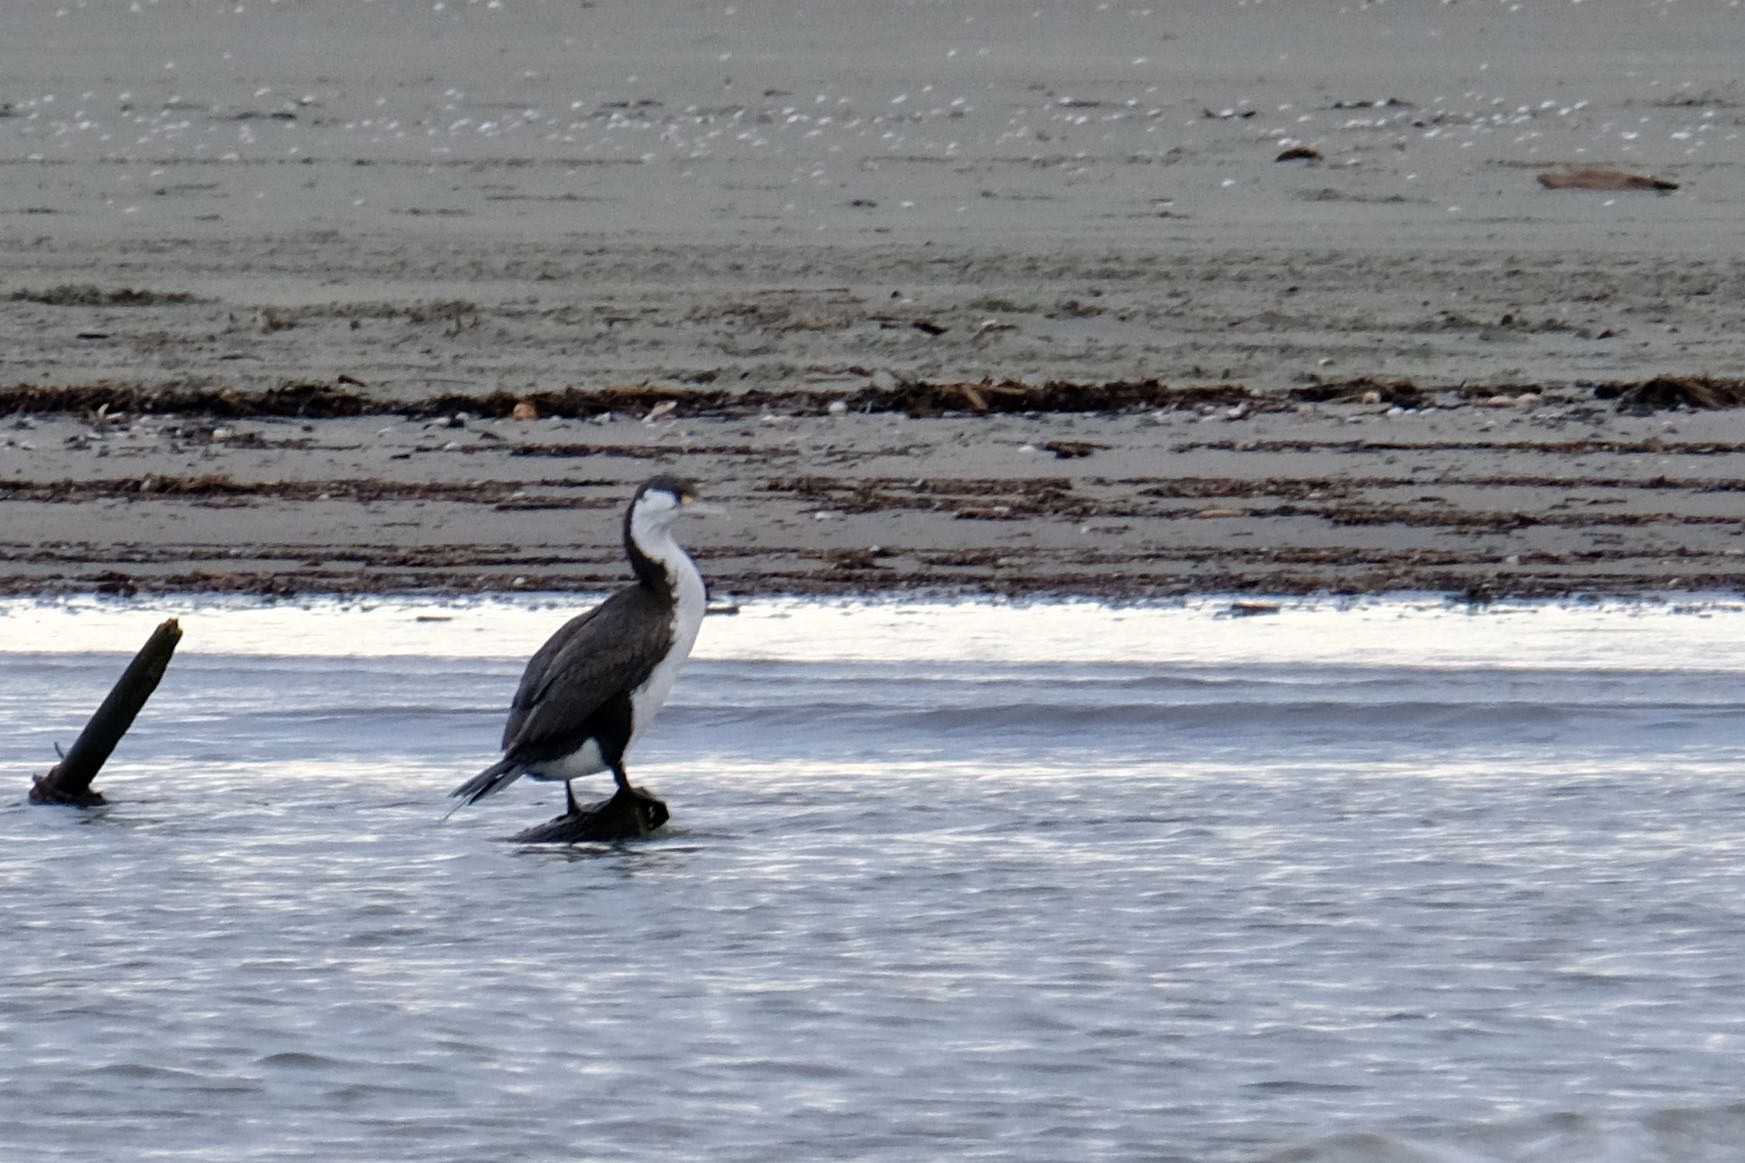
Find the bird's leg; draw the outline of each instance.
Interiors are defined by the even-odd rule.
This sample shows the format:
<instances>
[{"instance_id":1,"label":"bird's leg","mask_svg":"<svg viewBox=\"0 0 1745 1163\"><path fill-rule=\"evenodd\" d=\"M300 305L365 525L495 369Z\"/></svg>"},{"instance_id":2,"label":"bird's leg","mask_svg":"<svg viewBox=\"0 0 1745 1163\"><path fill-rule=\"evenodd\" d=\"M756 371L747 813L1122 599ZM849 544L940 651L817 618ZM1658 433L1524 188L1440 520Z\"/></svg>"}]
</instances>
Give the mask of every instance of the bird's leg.
<instances>
[{"instance_id":1,"label":"bird's leg","mask_svg":"<svg viewBox=\"0 0 1745 1163\"><path fill-rule=\"evenodd\" d=\"M566 779L565 783L566 795L567 813L573 815L578 813L579 809L573 794L572 782Z\"/></svg>"},{"instance_id":2,"label":"bird's leg","mask_svg":"<svg viewBox=\"0 0 1745 1163\"><path fill-rule=\"evenodd\" d=\"M620 759L611 764L610 768L617 786L628 795L632 792L622 760Z\"/></svg>"}]
</instances>

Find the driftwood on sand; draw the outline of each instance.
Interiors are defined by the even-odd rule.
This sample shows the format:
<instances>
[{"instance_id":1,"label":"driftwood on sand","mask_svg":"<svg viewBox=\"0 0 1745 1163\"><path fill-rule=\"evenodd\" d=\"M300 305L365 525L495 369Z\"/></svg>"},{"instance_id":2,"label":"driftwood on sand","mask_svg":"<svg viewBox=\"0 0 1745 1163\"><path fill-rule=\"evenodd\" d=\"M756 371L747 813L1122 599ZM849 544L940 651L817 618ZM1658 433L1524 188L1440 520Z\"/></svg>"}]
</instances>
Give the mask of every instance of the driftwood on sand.
<instances>
[{"instance_id":1,"label":"driftwood on sand","mask_svg":"<svg viewBox=\"0 0 1745 1163\"><path fill-rule=\"evenodd\" d=\"M36 777L29 796L32 803L96 806L106 802L101 793L92 789L91 784L160 681L183 633L176 618L161 623L131 662L60 763L44 775Z\"/></svg>"},{"instance_id":2,"label":"driftwood on sand","mask_svg":"<svg viewBox=\"0 0 1745 1163\"><path fill-rule=\"evenodd\" d=\"M1537 182L1546 189L1555 190L1570 189L1609 192L1654 191L1670 191L1679 189L1679 183L1649 175L1639 175L1605 166L1564 166L1537 174Z\"/></svg>"},{"instance_id":3,"label":"driftwood on sand","mask_svg":"<svg viewBox=\"0 0 1745 1163\"><path fill-rule=\"evenodd\" d=\"M629 790L619 789L608 799L594 802L513 835L510 840L523 843L568 843L592 841L615 841L645 837L664 825L670 817L665 803L645 789L633 787Z\"/></svg>"}]
</instances>

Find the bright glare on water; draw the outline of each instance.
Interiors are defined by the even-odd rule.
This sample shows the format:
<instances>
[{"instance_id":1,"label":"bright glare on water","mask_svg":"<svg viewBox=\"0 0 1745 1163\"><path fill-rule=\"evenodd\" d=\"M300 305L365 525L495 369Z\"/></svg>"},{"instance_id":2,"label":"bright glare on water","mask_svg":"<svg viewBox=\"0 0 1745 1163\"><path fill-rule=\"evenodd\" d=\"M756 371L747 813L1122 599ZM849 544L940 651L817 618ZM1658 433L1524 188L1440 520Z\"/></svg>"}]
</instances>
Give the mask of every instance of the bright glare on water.
<instances>
[{"instance_id":1,"label":"bright glare on water","mask_svg":"<svg viewBox=\"0 0 1745 1163\"><path fill-rule=\"evenodd\" d=\"M558 812L562 789L525 781L443 823L447 790L488 762L522 661L570 607L526 603L196 604L185 610L84 603L0 603L0 754L13 791L1 807L0 1158L349 1160L604 1159L1737 1160L1745 1137L1745 781L1740 778L1745 612L1735 605L1463 608L1411 602L1293 603L1271 617L1226 618L1227 601L1138 609L764 603L707 623L693 664L629 769L670 802L673 824L653 840L616 846L520 847L501 837ZM113 805L95 813L25 805L27 780L72 738L152 625L180 612L187 635L163 684L99 782Z\"/></svg>"}]
</instances>

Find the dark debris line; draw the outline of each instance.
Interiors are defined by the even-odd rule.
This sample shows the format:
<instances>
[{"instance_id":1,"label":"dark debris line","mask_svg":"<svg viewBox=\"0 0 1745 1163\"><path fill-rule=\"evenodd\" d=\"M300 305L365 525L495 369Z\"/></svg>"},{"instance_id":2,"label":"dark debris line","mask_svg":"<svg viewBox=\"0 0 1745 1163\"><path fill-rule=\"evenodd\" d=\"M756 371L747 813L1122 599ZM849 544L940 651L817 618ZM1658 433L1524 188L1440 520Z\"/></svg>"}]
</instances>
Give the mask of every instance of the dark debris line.
<instances>
[{"instance_id":1,"label":"dark debris line","mask_svg":"<svg viewBox=\"0 0 1745 1163\"><path fill-rule=\"evenodd\" d=\"M72 387L19 383L0 390L0 414L168 414L222 418L344 418L371 415L427 417L465 412L485 418L536 417L589 418L608 413L642 414L660 405L673 404L691 415L719 417L753 416L766 411L821 412L838 401L852 411L928 417L949 413L1099 413L1231 406L1283 410L1301 403L1371 402L1411 409L1430 407L1442 396L1454 402L1535 391L1532 385L1489 386L1468 384L1425 387L1408 380L1359 379L1311 384L1282 391L1258 391L1236 382L1175 387L1154 379L1092 383L1053 381L1038 385L1010 380L942 383L913 381L852 391L729 389L643 385L477 394L444 393L413 399L388 399L370 395L361 382L343 375L332 382L298 381L255 394L203 383L157 384L103 382ZM1677 409L1718 409L1745 406L1745 379L1659 376L1645 381L1576 384L1622 411L1647 412Z\"/></svg>"},{"instance_id":2,"label":"dark debris line","mask_svg":"<svg viewBox=\"0 0 1745 1163\"><path fill-rule=\"evenodd\" d=\"M845 514L912 511L964 522L1168 520L1183 532L1176 543L1105 561L1086 551L1007 543L951 549L767 546L706 552L712 578L725 592L829 594L927 592L1130 598L1202 593L1361 593L1405 589L1516 597L1645 592L1674 580L1680 588L1734 589L1745 585L1745 569L1658 538L1647 546L1519 552L1502 572L1483 561L1490 550L1446 554L1435 548L1271 546L1190 532L1199 519L1305 518L1341 526L1408 525L1490 536L1537 524L1576 529L1725 524L1734 518L1700 514L1471 510L1427 496L1410 505L1362 500L1362 490L1402 485L1723 492L1743 487L1730 479L1491 475L1468 472L1422 481L1376 477L1144 478L1122 481L1061 475L923 480L787 475L765 479L757 488L802 513L815 508ZM1217 408L1281 412L1319 401L1405 408L1451 407L1532 390L1521 385L1420 387L1408 381L1366 378L1262 393L1236 383L1176 388L1151 379L1094 384L906 383L848 391L763 392L654 385L383 401L358 382L343 377L249 394L207 385L94 384L70 387L20 385L0 390L0 411L110 418L131 414L314 420L363 416L585 417L682 409L685 415L725 418L827 410L923 416L993 413L1100 413ZM607 548L566 546L553 557L499 544L423 548L258 546L250 561L227 558L208 546L102 547L61 544L16 548L12 559L32 569L0 579L0 590L201 591L260 593L470 592L513 589L525 571L540 588L597 589L621 564ZM233 508L251 500L444 503L498 509L594 506L573 490L611 482L566 478L535 481L239 480L221 473L78 480L0 481L0 502L67 503L115 497ZM1629 411L1745 407L1745 380L1662 377L1633 383L1565 385ZM1745 445L1641 439L1437 443L1436 451L1733 455ZM1191 441L1174 448L1244 452L1425 450L1424 444L1358 440ZM561 459L638 450L605 445L555 444L505 448L506 455ZM1102 446L1063 440L1044 447L1077 469ZM769 449L722 445L710 452L761 457L767 473Z\"/></svg>"}]
</instances>

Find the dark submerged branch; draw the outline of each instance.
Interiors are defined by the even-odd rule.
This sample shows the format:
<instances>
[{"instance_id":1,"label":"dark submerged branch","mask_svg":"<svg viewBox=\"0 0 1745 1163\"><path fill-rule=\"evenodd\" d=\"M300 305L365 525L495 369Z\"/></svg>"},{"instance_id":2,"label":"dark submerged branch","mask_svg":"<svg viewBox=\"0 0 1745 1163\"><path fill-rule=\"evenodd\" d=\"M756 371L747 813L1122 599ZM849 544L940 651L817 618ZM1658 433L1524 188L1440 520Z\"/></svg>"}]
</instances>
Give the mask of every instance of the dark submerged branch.
<instances>
[{"instance_id":1,"label":"dark submerged branch","mask_svg":"<svg viewBox=\"0 0 1745 1163\"><path fill-rule=\"evenodd\" d=\"M511 841L523 843L562 843L616 841L646 837L664 825L670 817L666 804L645 789L633 788L628 791L619 788L610 799L594 802L508 837Z\"/></svg>"}]
</instances>

